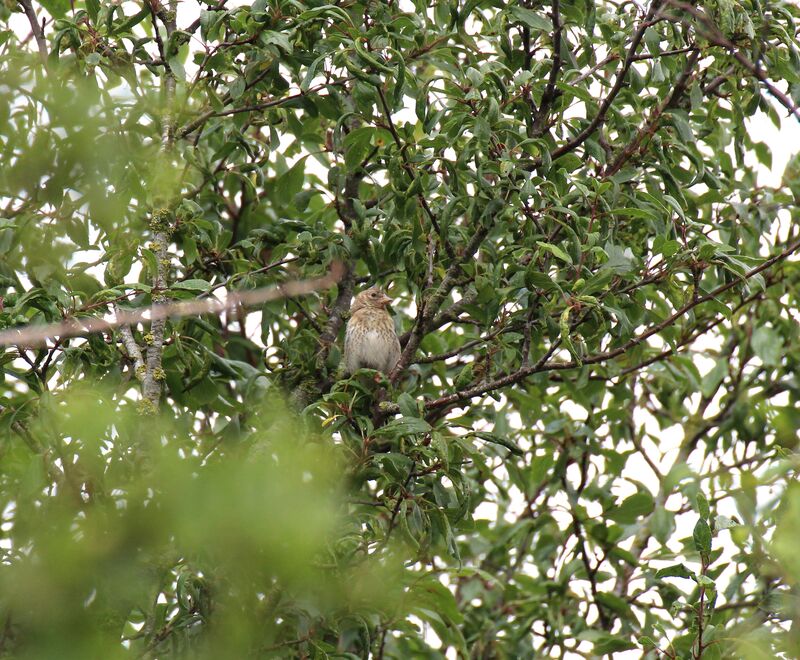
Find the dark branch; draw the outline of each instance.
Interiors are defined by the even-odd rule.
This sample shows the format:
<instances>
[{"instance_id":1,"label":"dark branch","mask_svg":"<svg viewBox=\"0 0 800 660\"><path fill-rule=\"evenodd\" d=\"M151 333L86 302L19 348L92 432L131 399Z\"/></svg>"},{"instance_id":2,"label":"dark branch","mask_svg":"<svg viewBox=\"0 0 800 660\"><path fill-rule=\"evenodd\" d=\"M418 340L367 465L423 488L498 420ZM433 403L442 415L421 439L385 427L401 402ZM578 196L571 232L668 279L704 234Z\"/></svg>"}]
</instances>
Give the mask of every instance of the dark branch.
<instances>
[{"instance_id":1,"label":"dark branch","mask_svg":"<svg viewBox=\"0 0 800 660\"><path fill-rule=\"evenodd\" d=\"M43 32L42 27L39 23L34 9L31 0L18 0L30 24L32 33L35 39L42 62L46 65L48 54L47 43Z\"/></svg>"},{"instance_id":2,"label":"dark branch","mask_svg":"<svg viewBox=\"0 0 800 660\"><path fill-rule=\"evenodd\" d=\"M652 113L648 121L641 127L632 141L622 149L613 162L606 167L603 176L607 178L617 173L639 148L646 138L653 136L660 124L663 113L676 105L685 92L697 62L700 56L700 51L696 50L691 53L683 70L676 81L671 93Z\"/></svg>"},{"instance_id":3,"label":"dark branch","mask_svg":"<svg viewBox=\"0 0 800 660\"><path fill-rule=\"evenodd\" d=\"M688 22L685 13L697 19L701 32L711 43L729 50L736 61L762 83L771 95L788 110L790 114L800 121L800 108L783 92L770 81L766 72L742 53L740 49L733 42L728 39L706 13L688 3L677 0L666 0L666 3L684 12L679 16L670 18L685 24Z\"/></svg>"},{"instance_id":4,"label":"dark branch","mask_svg":"<svg viewBox=\"0 0 800 660\"><path fill-rule=\"evenodd\" d=\"M548 80L534 121L533 130L534 137L541 137L547 130L547 122L550 111L557 97L556 86L562 63L561 55L562 25L560 19L560 13L559 0L553 0L552 7L553 37L553 60Z\"/></svg>"},{"instance_id":5,"label":"dark branch","mask_svg":"<svg viewBox=\"0 0 800 660\"><path fill-rule=\"evenodd\" d=\"M486 225L477 229L461 255L449 267L439 286L429 298L421 301L417 319L401 355L399 362L390 375L390 380L395 383L400 375L413 360L417 349L425 334L430 331L437 313L442 304L456 283L461 264L472 258L489 232L488 220Z\"/></svg>"}]
</instances>

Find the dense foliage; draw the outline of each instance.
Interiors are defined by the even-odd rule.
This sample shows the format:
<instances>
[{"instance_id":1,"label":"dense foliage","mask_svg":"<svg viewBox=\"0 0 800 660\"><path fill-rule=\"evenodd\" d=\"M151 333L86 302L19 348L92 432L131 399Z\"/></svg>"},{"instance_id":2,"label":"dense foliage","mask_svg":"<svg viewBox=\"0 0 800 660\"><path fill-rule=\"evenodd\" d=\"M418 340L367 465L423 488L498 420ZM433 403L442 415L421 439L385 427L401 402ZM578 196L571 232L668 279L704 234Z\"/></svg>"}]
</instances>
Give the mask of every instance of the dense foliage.
<instances>
[{"instance_id":1,"label":"dense foliage","mask_svg":"<svg viewBox=\"0 0 800 660\"><path fill-rule=\"evenodd\" d=\"M800 120L800 9L788 0L439 2L255 0L249 7L227 1L8 0L0 9L0 291L2 332L0 650L11 657L502 657L595 657L630 650L634 658L798 657L800 510L797 447L800 410L798 299L800 160L791 160L780 187L765 186L758 175L772 166L772 149L747 133L753 114L776 124ZM404 350L393 374L341 373L341 335L353 293L374 282L388 288ZM268 303L200 315L176 309L149 322L130 310L279 285ZM129 312L118 327L83 333L78 322ZM26 333L31 326L55 323L44 342ZM311 279L310 296L289 295Z\"/></svg>"}]
</instances>

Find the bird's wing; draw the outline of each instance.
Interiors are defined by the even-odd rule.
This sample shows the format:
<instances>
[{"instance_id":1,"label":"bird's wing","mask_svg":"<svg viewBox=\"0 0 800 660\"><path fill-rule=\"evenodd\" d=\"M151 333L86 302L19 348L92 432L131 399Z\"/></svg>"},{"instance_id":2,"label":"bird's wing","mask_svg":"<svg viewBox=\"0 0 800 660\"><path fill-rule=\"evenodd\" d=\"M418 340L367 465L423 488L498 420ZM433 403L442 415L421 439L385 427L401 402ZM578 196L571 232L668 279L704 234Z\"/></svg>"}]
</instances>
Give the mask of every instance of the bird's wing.
<instances>
[{"instance_id":1,"label":"bird's wing","mask_svg":"<svg viewBox=\"0 0 800 660\"><path fill-rule=\"evenodd\" d=\"M393 333L393 340L388 352L385 373L388 374L396 367L401 355L401 348L399 340L396 334Z\"/></svg>"},{"instance_id":2,"label":"bird's wing","mask_svg":"<svg viewBox=\"0 0 800 660\"><path fill-rule=\"evenodd\" d=\"M349 322L346 327L344 343L344 357L345 369L348 374L353 374L358 368L358 356L354 346L354 332Z\"/></svg>"}]
</instances>

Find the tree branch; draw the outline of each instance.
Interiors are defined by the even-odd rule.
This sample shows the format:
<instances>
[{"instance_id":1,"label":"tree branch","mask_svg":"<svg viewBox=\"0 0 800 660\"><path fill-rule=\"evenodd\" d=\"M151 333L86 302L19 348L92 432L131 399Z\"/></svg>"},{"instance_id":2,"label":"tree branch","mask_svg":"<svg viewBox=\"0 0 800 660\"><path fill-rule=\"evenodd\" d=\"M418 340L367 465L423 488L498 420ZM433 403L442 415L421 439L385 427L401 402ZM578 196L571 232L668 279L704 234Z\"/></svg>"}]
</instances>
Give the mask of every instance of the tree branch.
<instances>
[{"instance_id":1,"label":"tree branch","mask_svg":"<svg viewBox=\"0 0 800 660\"><path fill-rule=\"evenodd\" d=\"M435 316L445 299L449 294L457 279L461 264L472 258L489 232L488 223L476 230L471 239L458 259L451 264L439 286L427 300L422 300L419 310L417 319L401 355L400 359L390 375L390 380L394 383L413 360L419 344L431 327Z\"/></svg>"},{"instance_id":2,"label":"tree branch","mask_svg":"<svg viewBox=\"0 0 800 660\"><path fill-rule=\"evenodd\" d=\"M466 307L474 303L477 297L477 293L471 292L465 294L462 298L455 302L446 309L438 313L434 318L429 327L429 332L450 323L458 321L460 315ZM400 336L400 340L401 346L405 346L411 335L411 329Z\"/></svg>"},{"instance_id":3,"label":"tree branch","mask_svg":"<svg viewBox=\"0 0 800 660\"><path fill-rule=\"evenodd\" d=\"M618 70L613 86L601 104L598 113L590 123L571 140L557 148L550 153L550 159L554 160L576 149L604 123L607 113L616 97L622 88L628 71L635 60L635 54L647 28L651 26L656 12L663 0L653 0L644 18L639 25L633 36L626 58ZM539 167L543 161L540 157L533 161L533 168Z\"/></svg>"},{"instance_id":4,"label":"tree branch","mask_svg":"<svg viewBox=\"0 0 800 660\"><path fill-rule=\"evenodd\" d=\"M344 266L339 262L334 262L326 275L315 279L294 281L254 290L229 293L224 302L214 298L196 299L118 311L114 319L94 318L84 319L70 318L58 323L43 325L29 325L0 331L0 346L19 345L29 347L43 345L47 340L59 337L64 338L97 333L142 322L207 314L218 314L234 310L239 306L250 307L285 298L304 295L331 287L341 279L344 273Z\"/></svg>"},{"instance_id":5,"label":"tree branch","mask_svg":"<svg viewBox=\"0 0 800 660\"><path fill-rule=\"evenodd\" d=\"M336 298L323 331L319 337L321 348L317 358L317 367L321 368L337 338L345 317L349 310L354 291L355 279L355 269L353 264L348 262L344 264ZM358 191L364 172L363 168L347 175L343 191L344 203L336 205L346 231L348 231L357 217L353 201L358 198Z\"/></svg>"},{"instance_id":6,"label":"tree branch","mask_svg":"<svg viewBox=\"0 0 800 660\"><path fill-rule=\"evenodd\" d=\"M561 53L562 29L560 18L560 11L559 0L552 0L553 44L553 60L548 79L533 125L533 133L535 137L541 137L547 130L547 119L554 102L557 98L556 85L562 64Z\"/></svg>"},{"instance_id":7,"label":"tree branch","mask_svg":"<svg viewBox=\"0 0 800 660\"><path fill-rule=\"evenodd\" d=\"M553 361L544 362L540 360L532 366L524 367L504 376L440 398L426 401L425 409L430 411L449 406L517 383L536 373L549 371L570 370L584 366L603 363L621 355L672 325L689 311L711 300L741 283L746 281L790 256L800 248L800 239L793 242L784 250L746 273L740 278L719 286L710 292L691 300L661 322L634 337L618 348L587 357L580 361L557 362ZM399 412L399 407L395 404L385 404L382 409L388 414ZM554 349L552 345L548 354Z\"/></svg>"},{"instance_id":8,"label":"tree branch","mask_svg":"<svg viewBox=\"0 0 800 660\"><path fill-rule=\"evenodd\" d=\"M728 39L706 13L687 3L680 0L665 0L666 3L697 19L702 28L701 34L715 45L728 49L736 61L761 82L771 95L793 115L800 122L800 108L783 92L770 81L766 72L744 55L736 45ZM688 24L685 14L677 17L669 17L673 20Z\"/></svg>"},{"instance_id":9,"label":"tree branch","mask_svg":"<svg viewBox=\"0 0 800 660\"><path fill-rule=\"evenodd\" d=\"M18 0L30 24L32 33L37 44L38 52L43 63L46 67L48 55L47 43L41 26L38 21L38 19L32 4L31 0Z\"/></svg>"},{"instance_id":10,"label":"tree branch","mask_svg":"<svg viewBox=\"0 0 800 660\"><path fill-rule=\"evenodd\" d=\"M241 113L258 111L280 106L284 104L304 97L310 93L314 93L332 85L341 85L351 80L351 78L344 78L324 83L300 92L279 98L257 103L219 111L209 110L203 113L195 119L176 131L176 139L183 139L203 125L209 118L228 116ZM226 103L230 102L230 98L226 97L221 102ZM256 81L252 81L248 87L252 87Z\"/></svg>"},{"instance_id":11,"label":"tree branch","mask_svg":"<svg viewBox=\"0 0 800 660\"><path fill-rule=\"evenodd\" d=\"M145 368L142 380L142 394L150 412L156 412L161 396L164 377L162 363L166 324L166 317L162 316L153 318L143 354ZM151 214L156 257L156 268L152 281L152 300L156 306L165 301L164 291L168 288L168 277L170 265L169 250L173 218L157 210ZM164 108L162 123L162 136L161 151L166 154L171 153L174 142L175 121L173 104L175 100L176 76L166 61L163 74ZM164 24L168 45L177 27L176 22L177 0L169 0L169 12L159 12L159 16ZM153 20L155 35L159 33L154 10ZM170 53L165 53L161 56L166 60L170 57Z\"/></svg>"},{"instance_id":12,"label":"tree branch","mask_svg":"<svg viewBox=\"0 0 800 660\"><path fill-rule=\"evenodd\" d=\"M406 173L409 176L412 186L416 180L416 176L406 153L407 145L403 143L397 131L392 118L390 109L381 86L376 87L381 104L384 116L387 122L389 130L398 149L401 156L403 168ZM450 259L455 259L456 257L447 239L442 233L438 220L428 204L423 194L420 191L417 195L418 203L424 210Z\"/></svg>"},{"instance_id":13,"label":"tree branch","mask_svg":"<svg viewBox=\"0 0 800 660\"><path fill-rule=\"evenodd\" d=\"M641 127L632 141L622 149L612 163L608 165L603 173L604 178L610 177L617 173L633 155L645 139L654 135L660 123L663 113L668 109L675 106L678 101L685 92L692 75L695 66L700 56L700 50L694 50L689 57L670 94L652 113L645 125Z\"/></svg>"}]
</instances>

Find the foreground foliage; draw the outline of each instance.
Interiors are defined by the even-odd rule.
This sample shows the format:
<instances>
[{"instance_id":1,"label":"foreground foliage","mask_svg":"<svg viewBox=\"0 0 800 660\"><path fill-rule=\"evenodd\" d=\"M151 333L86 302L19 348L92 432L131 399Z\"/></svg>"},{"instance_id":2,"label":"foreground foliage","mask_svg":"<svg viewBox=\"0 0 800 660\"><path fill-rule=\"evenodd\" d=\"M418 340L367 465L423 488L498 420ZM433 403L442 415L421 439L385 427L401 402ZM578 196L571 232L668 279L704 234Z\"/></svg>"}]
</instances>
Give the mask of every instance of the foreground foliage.
<instances>
[{"instance_id":1,"label":"foreground foliage","mask_svg":"<svg viewBox=\"0 0 800 660\"><path fill-rule=\"evenodd\" d=\"M272 657L442 657L449 648L464 657L593 657L627 650L649 657L792 657L800 647L797 597L800 494L796 485L798 411L798 160L790 161L780 186L765 185L757 172L772 167L772 151L747 132L751 115L776 124L797 121L800 86L796 6L788 2L537 3L341 3L257 0L251 5L16 0L2 7L0 71L1 323L8 328L100 317L113 312L322 277L333 265L338 283L305 297L283 297L253 309L162 319L68 337L69 322L41 346L23 334L4 337L0 465L3 546L0 649L15 657ZM342 378L340 334L353 293L370 282L388 286L405 350L389 378L369 371Z\"/></svg>"}]
</instances>

